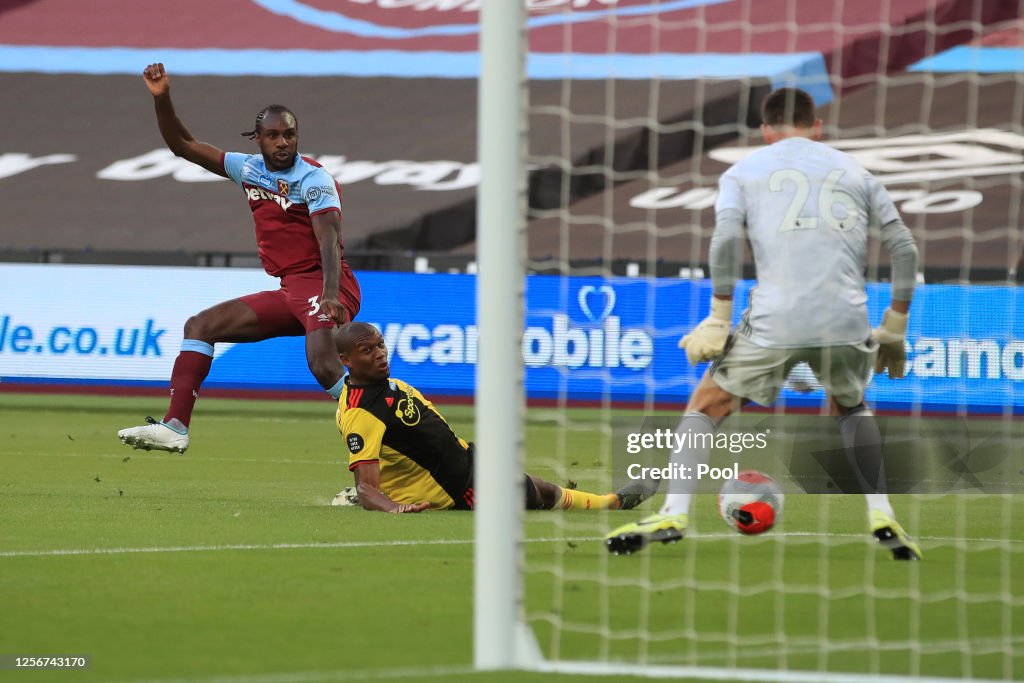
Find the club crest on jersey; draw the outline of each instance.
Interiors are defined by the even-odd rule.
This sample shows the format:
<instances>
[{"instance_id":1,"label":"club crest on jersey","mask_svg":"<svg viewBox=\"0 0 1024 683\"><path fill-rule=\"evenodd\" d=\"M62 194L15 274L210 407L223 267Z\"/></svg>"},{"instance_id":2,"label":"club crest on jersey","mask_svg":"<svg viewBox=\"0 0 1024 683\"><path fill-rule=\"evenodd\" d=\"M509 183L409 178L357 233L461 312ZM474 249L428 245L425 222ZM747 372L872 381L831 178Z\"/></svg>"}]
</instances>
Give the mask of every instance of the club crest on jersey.
<instances>
[{"instance_id":1,"label":"club crest on jersey","mask_svg":"<svg viewBox=\"0 0 1024 683\"><path fill-rule=\"evenodd\" d=\"M283 179L277 179L278 193L284 196L287 196L289 192L289 185L287 181Z\"/></svg>"}]
</instances>

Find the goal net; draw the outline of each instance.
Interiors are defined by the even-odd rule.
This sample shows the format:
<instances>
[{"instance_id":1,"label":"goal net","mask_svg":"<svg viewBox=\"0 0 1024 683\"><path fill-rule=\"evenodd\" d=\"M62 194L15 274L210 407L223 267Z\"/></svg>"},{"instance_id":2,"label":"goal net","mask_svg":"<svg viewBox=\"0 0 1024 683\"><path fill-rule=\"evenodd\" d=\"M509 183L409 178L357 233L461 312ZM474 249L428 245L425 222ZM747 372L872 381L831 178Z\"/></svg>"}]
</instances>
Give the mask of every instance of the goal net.
<instances>
[{"instance_id":1,"label":"goal net","mask_svg":"<svg viewBox=\"0 0 1024 683\"><path fill-rule=\"evenodd\" d=\"M707 315L711 293L708 258L718 177L760 145L760 100L776 86L799 86L814 97L828 143L854 156L886 186L917 243L921 259L907 337L908 369L905 379L874 376L865 399L879 417L894 514L924 552L922 562L896 562L870 532L864 497L850 483L840 433L813 373L799 365L774 406L743 411L723 424L722 434L763 437L768 446L725 440L710 451L711 475L700 480L684 539L626 556L610 555L602 541L607 531L658 511L666 488L633 511L519 513L515 508L478 516L477 598L505 590L505 608L477 608L478 666L706 680L838 681L1024 679L1024 441L1019 416L1024 410L1024 298L1019 294L1024 156L1024 2L975 0L842 1L792 0L530 0L518 21L503 26L528 52L518 104L530 131L519 178L505 181L526 194L519 223L502 222L481 205L477 226L481 245L500 229L523 237L505 244L505 259L522 250L525 275L521 347L512 375L502 375L483 354L492 339L482 315L488 283L482 280L479 397L498 384L521 387L529 408L521 413L478 402L477 443L486 452L490 430L480 419L517 420L520 431L500 433L504 444L522 442L525 472L592 492L613 491L631 482L630 466L667 466L664 449L629 449L629 436L673 430L706 366L691 367L676 342ZM782 517L768 534L742 537L720 519L715 495L734 467L774 476L786 494ZM874 238L869 244L868 309L873 327L890 300L888 253ZM508 637L505 658L480 658L480 638L498 627ZM756 274L748 251L735 299L738 321ZM480 583L511 566L509 583ZM481 120L481 143L502 130ZM481 277L496 265L480 255ZM482 84L488 80L486 25Z\"/></svg>"}]
</instances>

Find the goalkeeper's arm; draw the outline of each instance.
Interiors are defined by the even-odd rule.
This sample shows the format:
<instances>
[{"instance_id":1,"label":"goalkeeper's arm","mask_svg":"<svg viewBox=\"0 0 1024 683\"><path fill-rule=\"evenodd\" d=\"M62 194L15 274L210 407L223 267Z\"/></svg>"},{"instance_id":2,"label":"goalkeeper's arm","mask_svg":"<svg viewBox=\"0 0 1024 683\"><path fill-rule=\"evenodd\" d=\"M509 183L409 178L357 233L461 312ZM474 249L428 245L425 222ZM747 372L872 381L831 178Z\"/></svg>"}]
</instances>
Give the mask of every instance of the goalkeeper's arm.
<instances>
[{"instance_id":1,"label":"goalkeeper's arm","mask_svg":"<svg viewBox=\"0 0 1024 683\"><path fill-rule=\"evenodd\" d=\"M711 241L709 258L713 289L710 314L695 329L680 340L679 346L686 350L688 361L693 365L718 357L723 353L731 326L735 282L738 278L742 255L744 218L741 212L734 209L726 209L716 212L716 226Z\"/></svg>"},{"instance_id":2,"label":"goalkeeper's arm","mask_svg":"<svg viewBox=\"0 0 1024 683\"><path fill-rule=\"evenodd\" d=\"M904 345L909 314L910 303L916 283L918 256L918 251L912 234L902 220L898 218L882 227L881 238L890 254L892 289L892 297L890 307L885 313L881 324L871 334L879 346L875 370L878 374L887 368L890 378L903 378L906 354Z\"/></svg>"}]
</instances>

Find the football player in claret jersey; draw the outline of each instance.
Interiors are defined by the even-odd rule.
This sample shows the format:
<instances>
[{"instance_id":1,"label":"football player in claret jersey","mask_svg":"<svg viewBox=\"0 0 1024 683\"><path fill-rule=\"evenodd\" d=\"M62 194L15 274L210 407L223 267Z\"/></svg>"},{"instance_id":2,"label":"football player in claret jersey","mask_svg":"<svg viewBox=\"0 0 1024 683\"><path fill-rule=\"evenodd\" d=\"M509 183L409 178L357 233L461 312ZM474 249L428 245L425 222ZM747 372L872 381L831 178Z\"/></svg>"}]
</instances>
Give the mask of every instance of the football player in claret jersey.
<instances>
[{"instance_id":1,"label":"football player in claret jersey","mask_svg":"<svg viewBox=\"0 0 1024 683\"><path fill-rule=\"evenodd\" d=\"M349 371L339 402L336 420L349 458L349 468L354 476L359 502L365 509L396 513L420 512L429 508L471 510L475 507L473 446L457 435L429 400L407 382L391 377L385 341L377 329L369 324L356 322L340 328L337 337L338 353ZM628 486L618 492L601 495L562 487L535 477L525 475L525 504L528 509L631 509L647 497L642 486Z\"/></svg>"},{"instance_id":2,"label":"football player in claret jersey","mask_svg":"<svg viewBox=\"0 0 1024 683\"><path fill-rule=\"evenodd\" d=\"M172 371L170 404L162 421L146 418L149 424L118 431L121 441L136 448L184 452L189 445L189 424L199 389L209 371L217 342L253 342L275 337L304 335L308 367L321 386L335 399L341 394L343 371L333 339L336 326L351 321L360 309L359 285L344 258L341 231L341 190L332 176L312 160L298 155L298 123L293 113L281 105L271 105L257 114L254 129L243 135L257 142L258 154L228 153L195 139L176 114L170 95L169 81L162 64L150 64L143 72L144 81L154 99L158 127L166 145L177 155L238 184L253 213L259 255L267 273L282 280L280 288L222 302L189 318L184 325L184 338Z\"/></svg>"},{"instance_id":3,"label":"football player in claret jersey","mask_svg":"<svg viewBox=\"0 0 1024 683\"><path fill-rule=\"evenodd\" d=\"M904 342L911 299L915 284L918 252L912 235L904 224L885 188L850 156L818 141L823 130L811 97L801 89L783 88L768 94L762 105L762 133L768 145L732 166L720 178L710 257L713 292L710 315L679 342L692 366L714 359L692 394L677 433L710 435L738 406L750 401L763 405L773 404L788 372L805 361L828 392L833 415L837 415L845 449L867 503L870 533L898 560L919 560L921 550L897 522L888 497L880 434L874 416L862 399L873 368L896 378L904 377ZM612 531L604 539L609 552L629 555L653 541L671 543L684 537L695 482L672 479L660 513ZM875 229L889 252L892 268L892 299L879 327L872 331L868 322L865 285L868 231ZM730 336L734 285L739 276L743 244L749 240L758 281L742 320ZM690 439L705 447L685 447L672 457L675 465L692 468L709 459L708 439Z\"/></svg>"}]
</instances>

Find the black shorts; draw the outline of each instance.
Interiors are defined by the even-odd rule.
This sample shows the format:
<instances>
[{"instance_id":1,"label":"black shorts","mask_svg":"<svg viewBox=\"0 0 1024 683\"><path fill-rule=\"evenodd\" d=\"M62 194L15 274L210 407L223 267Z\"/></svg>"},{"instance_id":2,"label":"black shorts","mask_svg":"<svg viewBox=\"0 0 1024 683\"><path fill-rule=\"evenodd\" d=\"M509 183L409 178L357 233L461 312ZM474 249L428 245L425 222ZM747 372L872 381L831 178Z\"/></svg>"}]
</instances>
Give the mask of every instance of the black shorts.
<instances>
[{"instance_id":1,"label":"black shorts","mask_svg":"<svg viewBox=\"0 0 1024 683\"><path fill-rule=\"evenodd\" d=\"M475 468L471 468L470 475L468 479L467 486L453 495L449 492L455 504L452 510L475 510L475 493L474 488ZM540 494L529 475L524 475L525 509L541 509ZM472 456L474 452L474 446L471 442L469 449Z\"/></svg>"}]
</instances>

